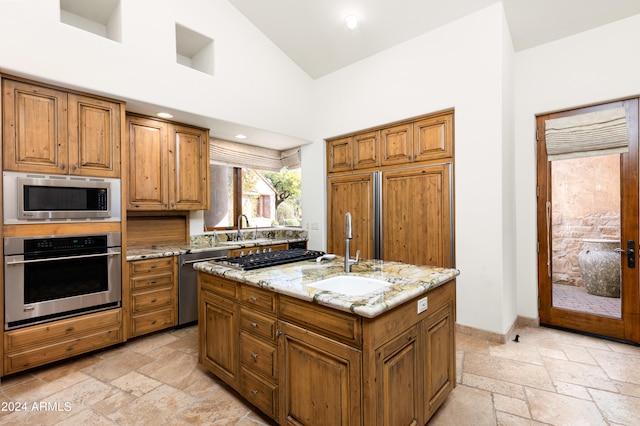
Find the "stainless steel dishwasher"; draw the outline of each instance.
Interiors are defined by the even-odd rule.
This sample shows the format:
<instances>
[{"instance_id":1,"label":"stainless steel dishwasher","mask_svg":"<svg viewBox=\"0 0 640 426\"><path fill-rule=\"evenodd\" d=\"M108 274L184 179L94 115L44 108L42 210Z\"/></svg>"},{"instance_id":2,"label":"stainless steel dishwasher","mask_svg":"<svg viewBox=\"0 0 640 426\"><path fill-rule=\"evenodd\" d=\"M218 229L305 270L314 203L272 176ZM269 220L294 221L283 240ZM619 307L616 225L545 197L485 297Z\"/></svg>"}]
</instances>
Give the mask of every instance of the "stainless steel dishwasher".
<instances>
[{"instance_id":1,"label":"stainless steel dishwasher","mask_svg":"<svg viewBox=\"0 0 640 426\"><path fill-rule=\"evenodd\" d=\"M201 252L183 254L179 256L178 297L178 325L183 325L197 321L197 314L198 310L197 301L197 272L193 267L194 263L207 261L227 256L228 249L220 247Z\"/></svg>"}]
</instances>

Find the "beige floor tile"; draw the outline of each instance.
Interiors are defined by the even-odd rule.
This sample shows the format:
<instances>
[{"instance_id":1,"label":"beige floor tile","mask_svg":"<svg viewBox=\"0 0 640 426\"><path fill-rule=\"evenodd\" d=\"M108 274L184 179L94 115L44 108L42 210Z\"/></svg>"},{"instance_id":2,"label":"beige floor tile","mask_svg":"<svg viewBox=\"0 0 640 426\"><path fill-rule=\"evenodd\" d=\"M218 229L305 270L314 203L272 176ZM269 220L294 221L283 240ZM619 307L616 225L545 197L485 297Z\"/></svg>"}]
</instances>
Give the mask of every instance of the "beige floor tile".
<instances>
[{"instance_id":1,"label":"beige floor tile","mask_svg":"<svg viewBox=\"0 0 640 426\"><path fill-rule=\"evenodd\" d=\"M527 388L525 392L529 405L532 419L552 425L562 426L573 425L587 425L592 426L607 425L594 402L588 401L538 389Z\"/></svg>"},{"instance_id":2,"label":"beige floor tile","mask_svg":"<svg viewBox=\"0 0 640 426\"><path fill-rule=\"evenodd\" d=\"M497 358L486 355L474 353L470 353L465 356L464 367L464 373L468 373L500 380L511 383L515 383L536 388L543 389L551 391L555 390L551 379L545 368L541 366L513 360Z\"/></svg>"},{"instance_id":3,"label":"beige floor tile","mask_svg":"<svg viewBox=\"0 0 640 426\"><path fill-rule=\"evenodd\" d=\"M154 361L154 359L148 356L139 353L123 350L113 354L90 366L81 370L85 373L105 382L110 382L121 376L126 374L131 371L141 367Z\"/></svg>"},{"instance_id":4,"label":"beige floor tile","mask_svg":"<svg viewBox=\"0 0 640 426\"><path fill-rule=\"evenodd\" d=\"M159 381L169 384L179 389L185 389L196 380L202 376L202 371L198 368L196 356L177 351L173 351L164 357L146 365L138 369L139 372Z\"/></svg>"},{"instance_id":5,"label":"beige floor tile","mask_svg":"<svg viewBox=\"0 0 640 426\"><path fill-rule=\"evenodd\" d=\"M587 400L592 400L591 396L587 388L583 386L565 382L560 381L556 381L555 384L557 392L560 394L574 397Z\"/></svg>"},{"instance_id":6,"label":"beige floor tile","mask_svg":"<svg viewBox=\"0 0 640 426\"><path fill-rule=\"evenodd\" d=\"M510 341L505 344L494 344L490 345L489 356L496 357L524 362L536 365L543 365L543 361L536 346L523 342L519 343Z\"/></svg>"},{"instance_id":7,"label":"beige floor tile","mask_svg":"<svg viewBox=\"0 0 640 426\"><path fill-rule=\"evenodd\" d=\"M523 386L520 384L516 384L492 378L490 378L469 373L465 373L463 379L463 384L467 386L489 391L493 393L523 400L525 399L524 390Z\"/></svg>"},{"instance_id":8,"label":"beige floor tile","mask_svg":"<svg viewBox=\"0 0 640 426\"><path fill-rule=\"evenodd\" d=\"M137 398L129 393L114 387L112 391L105 399L94 404L91 408L104 416L108 416L113 413L122 410L135 400Z\"/></svg>"},{"instance_id":9,"label":"beige floor tile","mask_svg":"<svg viewBox=\"0 0 640 426\"><path fill-rule=\"evenodd\" d=\"M492 396L490 392L472 388L462 385L455 388L429 422L429 426L474 426L495 425L496 423L493 407Z\"/></svg>"},{"instance_id":10,"label":"beige floor tile","mask_svg":"<svg viewBox=\"0 0 640 426\"><path fill-rule=\"evenodd\" d=\"M186 407L193 404L198 401L189 395L179 390L167 385L162 385L142 396L133 400L130 404L110 414L108 417L112 420L118 423L128 425L161 425L167 422Z\"/></svg>"},{"instance_id":11,"label":"beige floor tile","mask_svg":"<svg viewBox=\"0 0 640 426\"><path fill-rule=\"evenodd\" d=\"M112 381L111 384L136 397L139 397L156 388L162 384L162 383L146 376L135 371L133 371Z\"/></svg>"},{"instance_id":12,"label":"beige floor tile","mask_svg":"<svg viewBox=\"0 0 640 426\"><path fill-rule=\"evenodd\" d=\"M508 413L497 411L496 414L496 425L499 426L546 426L546 424L535 421L531 419L519 417Z\"/></svg>"},{"instance_id":13,"label":"beige floor tile","mask_svg":"<svg viewBox=\"0 0 640 426\"><path fill-rule=\"evenodd\" d=\"M592 349L590 352L597 362L611 379L618 381L640 385L640 352L635 354L620 352L614 352L607 350L598 350Z\"/></svg>"},{"instance_id":14,"label":"beige floor tile","mask_svg":"<svg viewBox=\"0 0 640 426\"><path fill-rule=\"evenodd\" d=\"M590 391L595 402L602 412L607 420L614 423L624 425L635 425L640 424L640 399L609 392L592 389Z\"/></svg>"},{"instance_id":15,"label":"beige floor tile","mask_svg":"<svg viewBox=\"0 0 640 426\"><path fill-rule=\"evenodd\" d=\"M615 384L609 378L602 368L598 366L559 360L548 359L544 362L550 375L554 381L559 381L605 390L612 391L616 390Z\"/></svg>"},{"instance_id":16,"label":"beige floor tile","mask_svg":"<svg viewBox=\"0 0 640 426\"><path fill-rule=\"evenodd\" d=\"M494 398L494 406L495 410L515 415L519 417L526 418L531 418L528 407L527 402L521 399L513 398L495 393Z\"/></svg>"},{"instance_id":17,"label":"beige floor tile","mask_svg":"<svg viewBox=\"0 0 640 426\"><path fill-rule=\"evenodd\" d=\"M583 364L596 365L598 364L591 354L589 349L582 346L568 345L561 345L563 351L566 355L567 360Z\"/></svg>"},{"instance_id":18,"label":"beige floor tile","mask_svg":"<svg viewBox=\"0 0 640 426\"><path fill-rule=\"evenodd\" d=\"M62 421L56 424L56 426L78 426L82 425L99 426L109 426L118 424L111 420L90 409L86 409L74 415L69 417Z\"/></svg>"},{"instance_id":19,"label":"beige floor tile","mask_svg":"<svg viewBox=\"0 0 640 426\"><path fill-rule=\"evenodd\" d=\"M135 338L127 342L126 346L129 351L145 354L159 348L167 345L180 339L171 333L157 333L152 335Z\"/></svg>"},{"instance_id":20,"label":"beige floor tile","mask_svg":"<svg viewBox=\"0 0 640 426\"><path fill-rule=\"evenodd\" d=\"M87 380L90 376L82 372L73 372L52 382L48 382L35 378L32 380L24 381L12 386L3 387L3 394L8 398L14 401L23 401L29 403L37 402L43 400L51 395L77 383Z\"/></svg>"}]
</instances>

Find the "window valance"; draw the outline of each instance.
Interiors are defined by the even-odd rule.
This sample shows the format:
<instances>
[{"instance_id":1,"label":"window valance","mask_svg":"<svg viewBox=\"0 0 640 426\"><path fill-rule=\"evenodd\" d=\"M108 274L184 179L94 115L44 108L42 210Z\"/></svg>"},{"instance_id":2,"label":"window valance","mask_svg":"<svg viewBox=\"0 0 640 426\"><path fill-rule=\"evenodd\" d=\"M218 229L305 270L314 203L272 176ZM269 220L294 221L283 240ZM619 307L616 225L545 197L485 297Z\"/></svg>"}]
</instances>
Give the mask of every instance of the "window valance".
<instances>
[{"instance_id":1,"label":"window valance","mask_svg":"<svg viewBox=\"0 0 640 426\"><path fill-rule=\"evenodd\" d=\"M563 159L584 157L628 152L629 134L626 122L625 107L621 107L606 110L547 120L545 122L545 138L548 157L548 161Z\"/></svg>"},{"instance_id":2,"label":"window valance","mask_svg":"<svg viewBox=\"0 0 640 426\"><path fill-rule=\"evenodd\" d=\"M234 167L249 168L262 170L279 171L285 166L290 169L300 167L301 162L300 147L290 149L282 151L276 150L212 138L210 142L210 162L213 164L225 165Z\"/></svg>"}]
</instances>

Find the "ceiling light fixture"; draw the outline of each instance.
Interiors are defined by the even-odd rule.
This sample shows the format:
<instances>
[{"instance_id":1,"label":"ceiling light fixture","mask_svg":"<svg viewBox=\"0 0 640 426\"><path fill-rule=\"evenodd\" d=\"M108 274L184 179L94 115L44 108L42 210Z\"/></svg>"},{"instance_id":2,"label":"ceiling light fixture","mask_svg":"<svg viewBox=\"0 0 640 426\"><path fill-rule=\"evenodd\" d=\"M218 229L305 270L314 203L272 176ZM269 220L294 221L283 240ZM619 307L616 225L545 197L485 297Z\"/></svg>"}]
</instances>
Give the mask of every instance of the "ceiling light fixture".
<instances>
[{"instance_id":1,"label":"ceiling light fixture","mask_svg":"<svg viewBox=\"0 0 640 426\"><path fill-rule=\"evenodd\" d=\"M156 116L167 119L173 118L173 115L169 113L165 112L160 112L156 114L158 115Z\"/></svg>"},{"instance_id":2,"label":"ceiling light fixture","mask_svg":"<svg viewBox=\"0 0 640 426\"><path fill-rule=\"evenodd\" d=\"M353 15L348 15L347 17L346 15L344 22L348 29L352 30L356 29L359 25L360 20L357 16Z\"/></svg>"},{"instance_id":3,"label":"ceiling light fixture","mask_svg":"<svg viewBox=\"0 0 640 426\"><path fill-rule=\"evenodd\" d=\"M235 135L235 138L240 139L246 139L247 137L246 135L242 134L239 134Z\"/></svg>"}]
</instances>

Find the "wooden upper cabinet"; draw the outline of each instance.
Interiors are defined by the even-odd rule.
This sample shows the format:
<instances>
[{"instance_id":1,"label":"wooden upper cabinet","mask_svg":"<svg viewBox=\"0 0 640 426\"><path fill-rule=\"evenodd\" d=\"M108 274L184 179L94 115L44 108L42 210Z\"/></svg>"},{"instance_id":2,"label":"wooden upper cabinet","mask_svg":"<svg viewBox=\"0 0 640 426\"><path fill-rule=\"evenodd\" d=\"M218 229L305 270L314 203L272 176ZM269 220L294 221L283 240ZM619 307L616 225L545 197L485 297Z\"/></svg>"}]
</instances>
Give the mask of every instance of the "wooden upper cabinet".
<instances>
[{"instance_id":1,"label":"wooden upper cabinet","mask_svg":"<svg viewBox=\"0 0 640 426\"><path fill-rule=\"evenodd\" d=\"M123 107L121 103L19 81L3 79L3 127L4 169L11 171L108 177L120 177L121 114Z\"/></svg>"},{"instance_id":2,"label":"wooden upper cabinet","mask_svg":"<svg viewBox=\"0 0 640 426\"><path fill-rule=\"evenodd\" d=\"M170 168L173 178L169 181L170 191L172 195L173 208L184 210L209 209L209 134L208 130L178 125L171 125L172 140L170 145L174 155L170 156Z\"/></svg>"},{"instance_id":3,"label":"wooden upper cabinet","mask_svg":"<svg viewBox=\"0 0 640 426\"><path fill-rule=\"evenodd\" d=\"M134 115L127 115L127 121L129 148L129 199L127 209L132 210L150 211L159 210L200 210L209 208L209 154L208 145L209 141L208 130L176 124Z\"/></svg>"},{"instance_id":4,"label":"wooden upper cabinet","mask_svg":"<svg viewBox=\"0 0 640 426\"><path fill-rule=\"evenodd\" d=\"M413 123L408 123L386 128L380 131L381 161L381 165L387 165L407 163L413 161Z\"/></svg>"},{"instance_id":5,"label":"wooden upper cabinet","mask_svg":"<svg viewBox=\"0 0 640 426\"><path fill-rule=\"evenodd\" d=\"M71 173L88 176L119 177L120 173L121 125L121 104L74 94L69 94L68 100L69 116L69 153Z\"/></svg>"},{"instance_id":6,"label":"wooden upper cabinet","mask_svg":"<svg viewBox=\"0 0 640 426\"><path fill-rule=\"evenodd\" d=\"M453 130L452 113L441 115L421 120L414 123L414 136L413 140L414 150L413 157L414 161L420 161L449 158L453 157Z\"/></svg>"},{"instance_id":7,"label":"wooden upper cabinet","mask_svg":"<svg viewBox=\"0 0 640 426\"><path fill-rule=\"evenodd\" d=\"M164 210L169 208L168 204L169 190L166 179L169 165L167 143L167 123L146 118L128 115L127 120L129 151L129 173L128 209L151 210Z\"/></svg>"},{"instance_id":8,"label":"wooden upper cabinet","mask_svg":"<svg viewBox=\"0 0 640 426\"><path fill-rule=\"evenodd\" d=\"M327 172L333 172L348 171L352 169L353 165L353 149L351 139L350 137L329 141L327 144Z\"/></svg>"},{"instance_id":9,"label":"wooden upper cabinet","mask_svg":"<svg viewBox=\"0 0 640 426\"><path fill-rule=\"evenodd\" d=\"M353 164L353 169L362 169L375 167L380 165L379 154L379 133L375 131L356 135L352 138L353 152L354 159Z\"/></svg>"},{"instance_id":10,"label":"wooden upper cabinet","mask_svg":"<svg viewBox=\"0 0 640 426\"><path fill-rule=\"evenodd\" d=\"M4 169L13 171L66 174L68 170L67 111L67 93L62 91L7 79L3 79L2 83L3 91L3 139Z\"/></svg>"}]
</instances>

